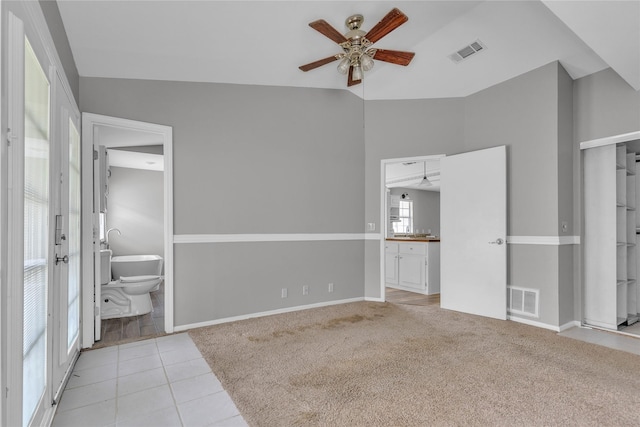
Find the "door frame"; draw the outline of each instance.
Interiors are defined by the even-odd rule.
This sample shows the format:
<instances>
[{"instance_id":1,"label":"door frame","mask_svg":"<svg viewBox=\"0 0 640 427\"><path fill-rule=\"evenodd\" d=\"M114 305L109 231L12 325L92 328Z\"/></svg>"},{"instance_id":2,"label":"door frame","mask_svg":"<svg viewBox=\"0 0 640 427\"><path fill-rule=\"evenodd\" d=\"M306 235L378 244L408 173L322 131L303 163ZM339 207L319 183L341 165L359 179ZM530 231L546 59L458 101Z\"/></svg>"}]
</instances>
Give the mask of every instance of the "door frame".
<instances>
[{"instance_id":1,"label":"door frame","mask_svg":"<svg viewBox=\"0 0 640 427\"><path fill-rule=\"evenodd\" d=\"M94 210L94 176L93 172L94 156L94 138L96 126L105 126L157 134L161 136L163 141L164 167L163 176L164 186L164 293L165 333L173 333L174 326L173 245L173 148L172 127L168 126L90 113L82 113L82 184L82 220L83 240L82 244L83 262L83 273L82 289L83 293L82 324L82 348L90 348L95 342L94 319L94 285L100 281L99 267L93 267L100 265L100 240L94 236L99 236L99 215Z\"/></svg>"},{"instance_id":2,"label":"door frame","mask_svg":"<svg viewBox=\"0 0 640 427\"><path fill-rule=\"evenodd\" d=\"M445 153L444 154L430 155L407 157L400 158L382 159L380 163L381 164L380 181L380 243L379 247L380 265L380 297L376 300L382 302L386 301L385 290L385 243L387 226L386 221L386 213L388 208L387 204L386 189L386 166L390 164L406 162L423 162L421 161L440 159L446 157Z\"/></svg>"}]
</instances>

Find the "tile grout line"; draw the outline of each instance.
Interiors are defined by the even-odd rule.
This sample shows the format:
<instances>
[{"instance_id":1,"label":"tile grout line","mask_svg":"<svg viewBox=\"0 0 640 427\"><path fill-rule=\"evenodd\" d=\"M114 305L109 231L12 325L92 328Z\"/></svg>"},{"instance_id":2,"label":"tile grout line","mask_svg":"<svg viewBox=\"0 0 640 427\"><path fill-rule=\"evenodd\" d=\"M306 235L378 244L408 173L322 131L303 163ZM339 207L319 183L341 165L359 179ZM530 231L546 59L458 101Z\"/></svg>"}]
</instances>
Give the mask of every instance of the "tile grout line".
<instances>
[{"instance_id":1,"label":"tile grout line","mask_svg":"<svg viewBox=\"0 0 640 427\"><path fill-rule=\"evenodd\" d=\"M156 348L158 352L158 355L161 361L164 374L167 381L167 384L172 397L176 412L177 412L179 420L180 420L181 426L184 426L184 421L180 412L176 398L174 394L173 388L171 387L171 383L166 370L166 366L162 357L160 354L160 349L159 349L157 340L154 340L156 344Z\"/></svg>"}]
</instances>

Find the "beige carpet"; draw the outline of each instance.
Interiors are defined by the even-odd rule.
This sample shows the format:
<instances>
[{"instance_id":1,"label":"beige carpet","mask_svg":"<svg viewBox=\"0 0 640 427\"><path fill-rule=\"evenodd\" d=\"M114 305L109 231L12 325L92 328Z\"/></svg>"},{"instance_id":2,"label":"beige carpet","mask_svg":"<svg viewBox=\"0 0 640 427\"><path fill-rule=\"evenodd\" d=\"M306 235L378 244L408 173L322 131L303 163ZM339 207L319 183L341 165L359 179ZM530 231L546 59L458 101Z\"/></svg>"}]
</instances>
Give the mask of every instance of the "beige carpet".
<instances>
[{"instance_id":1,"label":"beige carpet","mask_svg":"<svg viewBox=\"0 0 640 427\"><path fill-rule=\"evenodd\" d=\"M191 336L249 424L253 426L283 426L306 425L331 426L528 425L640 425L640 356L610 349L559 336L553 332L512 322L492 320L443 310L434 306L422 307L384 303L361 302L266 317L192 330Z\"/></svg>"}]
</instances>

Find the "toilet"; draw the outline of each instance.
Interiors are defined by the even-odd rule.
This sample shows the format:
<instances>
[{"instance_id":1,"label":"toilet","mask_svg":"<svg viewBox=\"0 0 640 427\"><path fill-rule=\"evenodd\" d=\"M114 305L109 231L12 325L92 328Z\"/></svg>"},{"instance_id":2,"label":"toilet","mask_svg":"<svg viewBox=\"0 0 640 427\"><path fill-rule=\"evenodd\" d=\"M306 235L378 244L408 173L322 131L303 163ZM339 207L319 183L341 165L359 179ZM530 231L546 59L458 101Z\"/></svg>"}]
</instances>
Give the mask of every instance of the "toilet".
<instances>
[{"instance_id":1,"label":"toilet","mask_svg":"<svg viewBox=\"0 0 640 427\"><path fill-rule=\"evenodd\" d=\"M143 315L152 311L152 304L150 296L150 292L158 288L162 280L162 276L152 275L122 277L112 280L111 269L111 261L112 251L104 248L101 252L101 299L100 310L102 319L107 319Z\"/></svg>"}]
</instances>

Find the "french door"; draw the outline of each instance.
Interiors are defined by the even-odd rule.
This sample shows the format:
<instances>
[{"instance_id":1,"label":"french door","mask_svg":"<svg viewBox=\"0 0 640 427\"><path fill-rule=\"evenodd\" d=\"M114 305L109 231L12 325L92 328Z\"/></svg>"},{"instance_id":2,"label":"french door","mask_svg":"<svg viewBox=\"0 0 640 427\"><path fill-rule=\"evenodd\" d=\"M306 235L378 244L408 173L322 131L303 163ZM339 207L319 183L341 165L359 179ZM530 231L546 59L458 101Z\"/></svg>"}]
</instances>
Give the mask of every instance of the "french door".
<instances>
[{"instance_id":1,"label":"french door","mask_svg":"<svg viewBox=\"0 0 640 427\"><path fill-rule=\"evenodd\" d=\"M69 96L64 90L60 77L56 76L55 84L56 105L54 113L56 136L52 161L55 177L59 177L54 183L56 193L54 198L55 210L53 237L54 255L53 253L54 285L51 290L53 311L58 321L53 326L52 349L52 378L51 382L53 401L57 402L67 374L72 362L79 351L80 285L81 214L80 209L80 147L79 116Z\"/></svg>"},{"instance_id":2,"label":"french door","mask_svg":"<svg viewBox=\"0 0 640 427\"><path fill-rule=\"evenodd\" d=\"M25 22L9 12L8 61L8 122L9 126L8 173L8 256L9 300L7 306L9 352L8 356L7 425L18 426L45 425L50 422L58 392L79 350L79 319L80 235L79 220L80 192L78 112L48 56L40 38L30 22Z\"/></svg>"}]
</instances>

